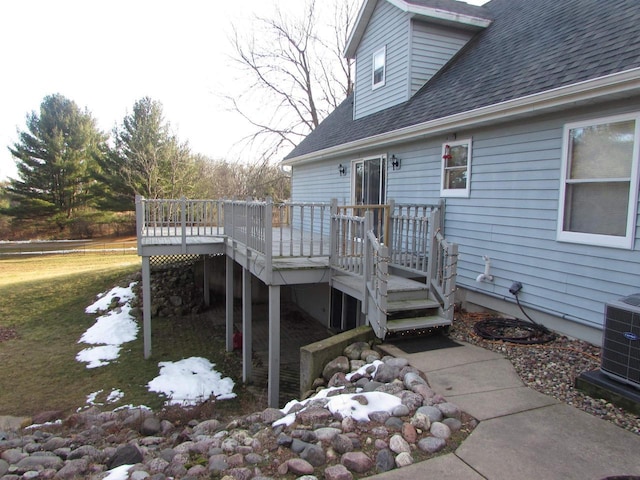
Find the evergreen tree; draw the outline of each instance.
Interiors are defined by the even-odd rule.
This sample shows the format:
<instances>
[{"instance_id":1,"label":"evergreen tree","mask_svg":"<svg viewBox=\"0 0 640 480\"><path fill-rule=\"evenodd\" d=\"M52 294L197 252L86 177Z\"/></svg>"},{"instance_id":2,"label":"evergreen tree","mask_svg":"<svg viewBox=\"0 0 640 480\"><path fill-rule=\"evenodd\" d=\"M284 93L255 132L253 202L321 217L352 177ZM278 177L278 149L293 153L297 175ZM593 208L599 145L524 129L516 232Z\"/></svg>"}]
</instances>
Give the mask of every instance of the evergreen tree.
<instances>
[{"instance_id":1,"label":"evergreen tree","mask_svg":"<svg viewBox=\"0 0 640 480\"><path fill-rule=\"evenodd\" d=\"M18 179L12 179L7 189L12 201L7 213L19 219L48 217L55 220L61 229L75 215L78 209L88 206L92 198L91 189L93 183L91 175L95 159L106 139L104 135L98 130L95 121L87 110L82 111L74 102L59 94L44 97L39 113L33 112L27 116L26 125L28 130L19 132L19 142L8 148L15 158L18 171Z\"/></svg>"},{"instance_id":2,"label":"evergreen tree","mask_svg":"<svg viewBox=\"0 0 640 480\"><path fill-rule=\"evenodd\" d=\"M169 123L164 120L162 104L146 96L135 103L131 114L125 117L121 126L114 131L114 147L99 160L103 177L112 192L105 192L104 199L114 205L129 201L132 207L136 193L150 199L165 198L177 198L191 194L199 176L195 158L191 153L187 143L182 143L171 132Z\"/></svg>"}]
</instances>

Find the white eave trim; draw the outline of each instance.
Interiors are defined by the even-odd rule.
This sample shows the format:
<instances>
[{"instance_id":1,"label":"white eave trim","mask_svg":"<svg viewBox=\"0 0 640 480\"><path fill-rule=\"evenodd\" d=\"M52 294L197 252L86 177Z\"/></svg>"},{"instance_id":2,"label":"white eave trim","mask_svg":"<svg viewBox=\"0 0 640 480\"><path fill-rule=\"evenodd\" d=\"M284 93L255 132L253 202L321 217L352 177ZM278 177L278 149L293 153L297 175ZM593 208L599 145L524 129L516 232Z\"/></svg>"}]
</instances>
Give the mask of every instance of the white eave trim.
<instances>
[{"instance_id":1,"label":"white eave trim","mask_svg":"<svg viewBox=\"0 0 640 480\"><path fill-rule=\"evenodd\" d=\"M449 11L430 7L411 4L403 0L386 0L390 3L405 12L416 15L432 18L436 20L448 22L458 23L468 27L480 28L480 29L488 27L492 22L488 19Z\"/></svg>"},{"instance_id":2,"label":"white eave trim","mask_svg":"<svg viewBox=\"0 0 640 480\"><path fill-rule=\"evenodd\" d=\"M377 0L365 0L361 7L345 47L343 55L349 59L354 59L356 51L377 4Z\"/></svg>"},{"instance_id":3,"label":"white eave trim","mask_svg":"<svg viewBox=\"0 0 640 480\"><path fill-rule=\"evenodd\" d=\"M538 114L565 106L608 96L613 96L633 92L640 93L640 68L633 69L522 97L433 120L321 150L282 161L283 165L292 166L352 153L383 145L395 144L427 137L446 132L503 121L516 117Z\"/></svg>"}]
</instances>

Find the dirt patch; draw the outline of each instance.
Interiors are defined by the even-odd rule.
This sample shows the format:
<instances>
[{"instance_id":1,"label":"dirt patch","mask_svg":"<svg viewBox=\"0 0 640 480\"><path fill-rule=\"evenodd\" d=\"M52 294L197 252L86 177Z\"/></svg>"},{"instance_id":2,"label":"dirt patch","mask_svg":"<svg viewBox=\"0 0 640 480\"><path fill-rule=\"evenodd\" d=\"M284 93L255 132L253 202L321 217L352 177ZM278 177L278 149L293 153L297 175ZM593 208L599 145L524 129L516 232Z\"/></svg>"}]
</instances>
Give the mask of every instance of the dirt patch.
<instances>
[{"instance_id":1,"label":"dirt patch","mask_svg":"<svg viewBox=\"0 0 640 480\"><path fill-rule=\"evenodd\" d=\"M18 336L17 331L13 328L0 326L0 343L6 341L12 340L13 339L18 338Z\"/></svg>"}]
</instances>

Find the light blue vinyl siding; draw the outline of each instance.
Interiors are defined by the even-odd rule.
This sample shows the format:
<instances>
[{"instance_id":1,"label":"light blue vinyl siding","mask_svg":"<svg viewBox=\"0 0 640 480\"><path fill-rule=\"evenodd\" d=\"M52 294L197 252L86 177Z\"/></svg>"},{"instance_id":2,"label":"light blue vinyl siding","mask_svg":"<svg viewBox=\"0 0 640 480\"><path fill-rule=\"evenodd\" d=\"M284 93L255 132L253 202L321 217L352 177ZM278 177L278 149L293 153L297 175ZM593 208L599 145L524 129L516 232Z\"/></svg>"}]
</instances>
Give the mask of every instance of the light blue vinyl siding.
<instances>
[{"instance_id":1,"label":"light blue vinyl siding","mask_svg":"<svg viewBox=\"0 0 640 480\"><path fill-rule=\"evenodd\" d=\"M292 193L291 198L292 202L330 202L333 198L337 199L340 204L350 203L351 173L351 166L350 159L344 159L342 160L333 160L313 163L294 167L292 173ZM346 166L347 171L345 176L339 176L338 167L340 163Z\"/></svg>"},{"instance_id":2,"label":"light blue vinyl siding","mask_svg":"<svg viewBox=\"0 0 640 480\"><path fill-rule=\"evenodd\" d=\"M556 241L558 215L563 126L567 123L640 110L640 99L629 99L608 108L598 106L536 120L513 122L490 128L457 132L457 138L473 138L470 198L446 198L445 237L459 245L458 286L514 301L508 290L513 280L522 282L521 302L535 319L535 308L595 328L602 328L604 303L640 291L640 220L636 220L636 239L634 251ZM442 146L449 139L444 135L437 138L363 152L358 157L386 153L390 157L393 153L403 162L400 170L387 170L387 198L399 203L435 203L439 201ZM294 168L293 191L294 200L350 199L350 175L339 178L337 164L346 160L342 158ZM476 277L484 270L483 255L490 256L494 282L475 282Z\"/></svg>"},{"instance_id":3,"label":"light blue vinyl siding","mask_svg":"<svg viewBox=\"0 0 640 480\"><path fill-rule=\"evenodd\" d=\"M524 286L519 298L524 305L552 312L587 325L601 327L605 302L640 290L640 256L637 245L634 251L558 242L556 238L563 127L565 120L557 119L532 124L510 126L500 130L476 132L473 136L473 155L470 199L447 199L445 233L448 239L459 244L458 285L493 294L514 301L508 290L513 281L521 281ZM484 269L483 254L490 257L494 283L478 283L474 280Z\"/></svg>"},{"instance_id":4,"label":"light blue vinyl siding","mask_svg":"<svg viewBox=\"0 0 640 480\"><path fill-rule=\"evenodd\" d=\"M292 171L292 187L291 202L296 203L328 203L333 199L337 199L339 204L346 204L350 203L349 197L350 193L351 165L348 159L341 162L334 160L314 163L294 167ZM330 212L328 208L321 214L319 209L314 209L314 231L319 234L322 229L323 234L328 236L330 229ZM292 223L293 228L299 228L298 209L294 208ZM346 166L346 176L340 176L338 168L340 163ZM310 210L306 209L306 215L309 215ZM330 247L327 243L326 248Z\"/></svg>"},{"instance_id":5,"label":"light blue vinyl siding","mask_svg":"<svg viewBox=\"0 0 640 480\"><path fill-rule=\"evenodd\" d=\"M408 99L408 87L407 83L409 28L410 23L408 14L404 13L386 1L380 1L377 5L363 37L356 56L355 77L355 95L354 118L359 118L387 108L400 103ZM372 90L372 57L373 53L386 45L386 77L385 84Z\"/></svg>"},{"instance_id":6,"label":"light blue vinyl siding","mask_svg":"<svg viewBox=\"0 0 640 480\"><path fill-rule=\"evenodd\" d=\"M471 32L442 27L413 20L411 24L411 51L410 96L414 94L469 41L472 36Z\"/></svg>"}]
</instances>

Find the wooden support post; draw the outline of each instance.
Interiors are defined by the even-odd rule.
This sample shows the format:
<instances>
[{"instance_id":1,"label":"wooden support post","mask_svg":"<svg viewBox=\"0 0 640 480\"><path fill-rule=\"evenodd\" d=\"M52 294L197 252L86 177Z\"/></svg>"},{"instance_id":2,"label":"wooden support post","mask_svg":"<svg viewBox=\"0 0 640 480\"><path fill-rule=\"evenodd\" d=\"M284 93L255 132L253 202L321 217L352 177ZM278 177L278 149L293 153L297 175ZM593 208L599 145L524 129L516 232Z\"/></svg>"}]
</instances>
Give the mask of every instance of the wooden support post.
<instances>
[{"instance_id":1,"label":"wooden support post","mask_svg":"<svg viewBox=\"0 0 640 480\"><path fill-rule=\"evenodd\" d=\"M140 256L142 249L142 237L145 227L144 222L145 218L144 214L145 204L144 199L141 195L136 195L135 199L136 215L136 224L137 246L137 251Z\"/></svg>"},{"instance_id":2,"label":"wooden support post","mask_svg":"<svg viewBox=\"0 0 640 480\"><path fill-rule=\"evenodd\" d=\"M268 397L269 407L278 408L279 398L280 368L280 286L276 285L269 285L269 338L268 361Z\"/></svg>"},{"instance_id":3,"label":"wooden support post","mask_svg":"<svg viewBox=\"0 0 640 480\"><path fill-rule=\"evenodd\" d=\"M243 356L243 383L250 383L252 372L252 309L251 274L249 270L243 267L242 284L243 282L242 305L242 334Z\"/></svg>"},{"instance_id":4,"label":"wooden support post","mask_svg":"<svg viewBox=\"0 0 640 480\"><path fill-rule=\"evenodd\" d=\"M338 246L338 224L334 217L338 212L337 199L331 199L330 210L330 234L329 257L329 267L336 265L338 260L338 254L337 250ZM333 279L329 278L330 286Z\"/></svg>"},{"instance_id":5,"label":"wooden support post","mask_svg":"<svg viewBox=\"0 0 640 480\"><path fill-rule=\"evenodd\" d=\"M369 300L369 294L367 286L372 274L373 255L371 243L368 237L368 232L373 230L373 213L369 210L365 211L364 220L364 227L362 237L362 242L363 254L361 270L363 278L363 299L361 305L361 311L366 315L368 314Z\"/></svg>"},{"instance_id":6,"label":"wooden support post","mask_svg":"<svg viewBox=\"0 0 640 480\"><path fill-rule=\"evenodd\" d=\"M267 197L264 210L265 242L265 253L266 283L271 285L273 274L273 203L271 197Z\"/></svg>"},{"instance_id":7,"label":"wooden support post","mask_svg":"<svg viewBox=\"0 0 640 480\"><path fill-rule=\"evenodd\" d=\"M230 256L226 256L226 335L226 350L229 352L233 351L234 317L234 283L233 279L234 261Z\"/></svg>"},{"instance_id":8,"label":"wooden support post","mask_svg":"<svg viewBox=\"0 0 640 480\"><path fill-rule=\"evenodd\" d=\"M208 255L203 255L203 284L204 302L207 307L209 307L211 303L210 299L210 295L209 278L210 274L209 270L210 264Z\"/></svg>"},{"instance_id":9,"label":"wooden support post","mask_svg":"<svg viewBox=\"0 0 640 480\"><path fill-rule=\"evenodd\" d=\"M151 298L150 275L150 257L144 256L142 259L142 284L143 306L143 330L144 358L146 359L150 358L151 354Z\"/></svg>"},{"instance_id":10,"label":"wooden support post","mask_svg":"<svg viewBox=\"0 0 640 480\"><path fill-rule=\"evenodd\" d=\"M186 229L187 212L186 211L186 197L181 197L180 201L181 209L180 207L181 219L180 218L181 226L181 250L183 254L187 253Z\"/></svg>"}]
</instances>

